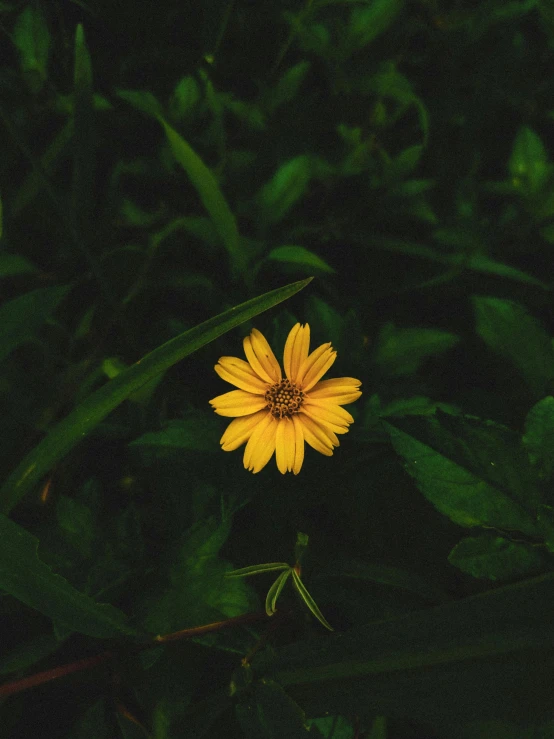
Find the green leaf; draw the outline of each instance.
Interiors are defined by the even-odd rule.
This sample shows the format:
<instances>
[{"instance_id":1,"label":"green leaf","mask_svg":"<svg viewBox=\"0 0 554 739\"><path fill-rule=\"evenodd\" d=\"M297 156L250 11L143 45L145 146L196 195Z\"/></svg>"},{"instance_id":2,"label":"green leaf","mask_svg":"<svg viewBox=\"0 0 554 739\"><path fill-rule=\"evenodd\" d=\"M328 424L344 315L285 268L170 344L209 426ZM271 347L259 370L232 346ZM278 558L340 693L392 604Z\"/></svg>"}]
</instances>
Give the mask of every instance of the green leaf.
<instances>
[{"instance_id":1,"label":"green leaf","mask_svg":"<svg viewBox=\"0 0 554 739\"><path fill-rule=\"evenodd\" d=\"M430 583L428 579L396 567L365 562L360 560L350 559L345 560L334 558L332 562L321 576L322 580L330 577L342 579L349 579L372 582L412 592L426 600L437 603L449 600L448 595L441 589Z\"/></svg>"},{"instance_id":2,"label":"green leaf","mask_svg":"<svg viewBox=\"0 0 554 739\"><path fill-rule=\"evenodd\" d=\"M539 527L541 531L541 535L544 537L546 548L550 553L554 553L554 507L547 505L541 504L538 509L538 514L537 518Z\"/></svg>"},{"instance_id":3,"label":"green leaf","mask_svg":"<svg viewBox=\"0 0 554 739\"><path fill-rule=\"evenodd\" d=\"M96 526L95 517L90 507L78 500L64 495L60 495L56 503L56 515L59 526L66 540L80 552L83 556L88 557L92 552L92 545L96 535Z\"/></svg>"},{"instance_id":4,"label":"green leaf","mask_svg":"<svg viewBox=\"0 0 554 739\"><path fill-rule=\"evenodd\" d=\"M32 273L37 272L37 268L27 258L17 254L13 254L4 252L0 252L0 278L5 277L9 277L15 275Z\"/></svg>"},{"instance_id":5,"label":"green leaf","mask_svg":"<svg viewBox=\"0 0 554 739\"><path fill-rule=\"evenodd\" d=\"M245 256L241 248L239 234L234 216L213 174L187 142L166 122L162 116L157 117L163 128L177 162L182 166L199 195L202 202L210 216L229 255L234 275L243 274L246 267Z\"/></svg>"},{"instance_id":6,"label":"green leaf","mask_svg":"<svg viewBox=\"0 0 554 739\"><path fill-rule=\"evenodd\" d=\"M136 109L152 117L157 118L163 114L163 110L161 105L155 96L150 91L132 90L117 90L117 94L118 96Z\"/></svg>"},{"instance_id":7,"label":"green leaf","mask_svg":"<svg viewBox=\"0 0 554 739\"><path fill-rule=\"evenodd\" d=\"M352 9L348 31L349 36L345 43L353 50L358 50L368 45L378 36L388 29L404 5L403 0L372 0L362 6L356 6Z\"/></svg>"},{"instance_id":8,"label":"green leaf","mask_svg":"<svg viewBox=\"0 0 554 739\"><path fill-rule=\"evenodd\" d=\"M237 326L292 296L307 285L313 278L308 278L261 295L228 310L183 333L154 350L93 393L52 429L48 435L26 456L6 481L0 490L1 511L7 512L61 459L89 433L115 408L133 393L154 377L185 357ZM0 327L2 327L2 316L5 306L0 309ZM47 288L51 290L62 288Z\"/></svg>"},{"instance_id":9,"label":"green leaf","mask_svg":"<svg viewBox=\"0 0 554 739\"><path fill-rule=\"evenodd\" d=\"M0 308L0 362L4 360L11 352L21 344L35 337L39 329L61 302L70 289L70 285L64 285L36 289L4 303Z\"/></svg>"},{"instance_id":10,"label":"green leaf","mask_svg":"<svg viewBox=\"0 0 554 739\"><path fill-rule=\"evenodd\" d=\"M310 611L321 624L330 631L334 631L333 628L325 618L317 605L294 568L292 570L293 582L301 598Z\"/></svg>"},{"instance_id":11,"label":"green leaf","mask_svg":"<svg viewBox=\"0 0 554 739\"><path fill-rule=\"evenodd\" d=\"M225 573L225 577L231 578L232 577L243 577L273 571L288 569L291 566L286 563L274 562L276 563L267 563L258 565L254 565L230 571Z\"/></svg>"},{"instance_id":12,"label":"green leaf","mask_svg":"<svg viewBox=\"0 0 554 739\"><path fill-rule=\"evenodd\" d=\"M371 720L376 714L396 716L430 725L438 737L458 736L453 731L469 720L509 720L525 727L532 721L540 722L552 718L549 681L545 677L553 667L554 625L552 618L554 574L550 573L531 580L388 620L370 623L339 634L316 638L283 647L274 654L257 654L252 664L255 671L277 681L298 698L309 716L330 714L357 715L363 720Z\"/></svg>"},{"instance_id":13,"label":"green leaf","mask_svg":"<svg viewBox=\"0 0 554 739\"><path fill-rule=\"evenodd\" d=\"M315 726L325 739L355 739L354 728L349 720L342 716L327 716L315 719L308 720L310 727ZM371 734L367 739L374 739ZM386 735L383 734L383 739L386 739Z\"/></svg>"},{"instance_id":14,"label":"green leaf","mask_svg":"<svg viewBox=\"0 0 554 739\"><path fill-rule=\"evenodd\" d=\"M303 267L308 271L317 270L328 273L333 273L336 271L322 259L311 251L301 246L285 245L271 250L267 257L268 259L279 262L296 265Z\"/></svg>"},{"instance_id":15,"label":"green leaf","mask_svg":"<svg viewBox=\"0 0 554 739\"><path fill-rule=\"evenodd\" d=\"M52 634L45 633L28 642L25 642L15 646L0 657L0 676L4 676L14 672L26 670L40 660L51 654L59 648L60 644L59 640Z\"/></svg>"},{"instance_id":16,"label":"green leaf","mask_svg":"<svg viewBox=\"0 0 554 739\"><path fill-rule=\"evenodd\" d=\"M403 254L409 256L447 265L453 269L461 271L470 270L480 273L494 275L526 284L534 285L545 290L551 290L550 285L513 267L493 260L483 255L477 254L468 254L464 251L456 254L441 252L419 243L385 237L372 236L368 239L367 234L362 234L356 240L387 252Z\"/></svg>"},{"instance_id":17,"label":"green leaf","mask_svg":"<svg viewBox=\"0 0 554 739\"><path fill-rule=\"evenodd\" d=\"M498 581L513 579L522 577L540 569L542 564L542 560L538 551L531 546L523 542L515 542L502 537L486 534L478 536L464 538L456 545L450 553L448 559L451 564L474 577Z\"/></svg>"},{"instance_id":18,"label":"green leaf","mask_svg":"<svg viewBox=\"0 0 554 739\"><path fill-rule=\"evenodd\" d=\"M295 99L302 84L311 66L310 61L301 61L288 69L280 78L274 90L272 90L269 97L270 107L273 110Z\"/></svg>"},{"instance_id":19,"label":"green leaf","mask_svg":"<svg viewBox=\"0 0 554 739\"><path fill-rule=\"evenodd\" d=\"M161 431L151 432L145 434L130 443L131 448L138 448L140 452L150 458L154 456L159 457L165 452L170 452L183 450L204 451L212 451L218 447L221 430L216 418L206 412L191 412L183 419L170 420Z\"/></svg>"},{"instance_id":20,"label":"green leaf","mask_svg":"<svg viewBox=\"0 0 554 739\"><path fill-rule=\"evenodd\" d=\"M532 407L526 418L523 442L529 453L531 464L537 467L541 475L549 480L554 470L554 397L548 395Z\"/></svg>"},{"instance_id":21,"label":"green leaf","mask_svg":"<svg viewBox=\"0 0 554 739\"><path fill-rule=\"evenodd\" d=\"M112 605L96 603L93 599L77 590L64 578L54 573L38 556L38 539L6 517L0 514L0 588L4 590L22 602L47 616L66 629L98 638L119 637L135 633L125 624L125 615Z\"/></svg>"},{"instance_id":22,"label":"green leaf","mask_svg":"<svg viewBox=\"0 0 554 739\"><path fill-rule=\"evenodd\" d=\"M265 603L265 609L268 616L274 615L277 610L276 606L278 598L284 587L293 569L289 567L280 574L268 591Z\"/></svg>"},{"instance_id":23,"label":"green leaf","mask_svg":"<svg viewBox=\"0 0 554 739\"><path fill-rule=\"evenodd\" d=\"M230 618L247 612L252 605L252 597L246 584L239 578L228 579L224 577L229 565L217 556L229 534L232 518L227 514L221 521L211 517L200 522L187 531L169 574L170 585L150 610L143 626L152 633L166 633L185 628L197 626L226 617ZM202 641L213 641L213 635L207 635Z\"/></svg>"},{"instance_id":24,"label":"green leaf","mask_svg":"<svg viewBox=\"0 0 554 739\"><path fill-rule=\"evenodd\" d=\"M77 24L75 39L74 87L74 120L73 131L74 143L72 197L72 204L76 228L81 240L88 237L93 206L95 152L94 151L94 112L92 66L90 55L86 43L82 24Z\"/></svg>"},{"instance_id":25,"label":"green leaf","mask_svg":"<svg viewBox=\"0 0 554 739\"><path fill-rule=\"evenodd\" d=\"M48 76L48 65L50 42L50 35L44 13L40 4L28 4L18 17L13 32L13 41L19 52L22 71L26 82L32 93L37 94L42 88Z\"/></svg>"},{"instance_id":26,"label":"green leaf","mask_svg":"<svg viewBox=\"0 0 554 739\"><path fill-rule=\"evenodd\" d=\"M535 537L537 533L535 518L539 498L525 453L521 447L518 436L509 430L466 417L456 417L437 411L436 417L411 416L391 418L385 423L396 451L403 457L406 469L427 499L442 513L461 526L488 526L506 530L521 531Z\"/></svg>"},{"instance_id":27,"label":"green leaf","mask_svg":"<svg viewBox=\"0 0 554 739\"><path fill-rule=\"evenodd\" d=\"M547 181L551 168L546 150L539 136L530 128L523 126L519 130L514 143L508 166L513 183L525 196L532 197L540 193Z\"/></svg>"},{"instance_id":28,"label":"green leaf","mask_svg":"<svg viewBox=\"0 0 554 739\"><path fill-rule=\"evenodd\" d=\"M169 107L172 119L179 121L192 113L200 99L200 88L195 78L191 75L187 75L178 82L175 88L169 103Z\"/></svg>"},{"instance_id":29,"label":"green leaf","mask_svg":"<svg viewBox=\"0 0 554 739\"><path fill-rule=\"evenodd\" d=\"M395 64L391 62L384 63L379 71L370 78L365 86L368 92L373 92L380 96L392 98L403 107L414 106L417 110L421 131L426 142L429 130L429 113L423 101L416 95L409 79L397 71ZM387 4L397 6L401 4L396 0L377 0L376 4L382 7Z\"/></svg>"},{"instance_id":30,"label":"green leaf","mask_svg":"<svg viewBox=\"0 0 554 739\"><path fill-rule=\"evenodd\" d=\"M477 332L491 349L512 363L521 373L527 384L535 396L541 397L546 394L554 375L554 352L550 337L537 320L528 313L527 309L515 302L505 299L489 297L474 297L473 302L476 318Z\"/></svg>"},{"instance_id":31,"label":"green leaf","mask_svg":"<svg viewBox=\"0 0 554 739\"><path fill-rule=\"evenodd\" d=\"M387 323L380 330L374 357L376 363L385 374L395 376L400 376L412 374L430 357L447 351L459 343L459 337L449 332L427 328L415 328L403 329L397 328L391 323Z\"/></svg>"},{"instance_id":32,"label":"green leaf","mask_svg":"<svg viewBox=\"0 0 554 739\"><path fill-rule=\"evenodd\" d=\"M264 679L255 683L236 706L236 714L245 737L251 739L317 739L319 732L309 731L303 711L284 691L282 687L274 681Z\"/></svg>"},{"instance_id":33,"label":"green leaf","mask_svg":"<svg viewBox=\"0 0 554 739\"><path fill-rule=\"evenodd\" d=\"M313 165L311 157L307 155L300 155L282 164L269 182L264 185L260 193L260 203L262 210L262 217L268 224L275 224L281 221L289 211L306 192L313 173Z\"/></svg>"}]
</instances>

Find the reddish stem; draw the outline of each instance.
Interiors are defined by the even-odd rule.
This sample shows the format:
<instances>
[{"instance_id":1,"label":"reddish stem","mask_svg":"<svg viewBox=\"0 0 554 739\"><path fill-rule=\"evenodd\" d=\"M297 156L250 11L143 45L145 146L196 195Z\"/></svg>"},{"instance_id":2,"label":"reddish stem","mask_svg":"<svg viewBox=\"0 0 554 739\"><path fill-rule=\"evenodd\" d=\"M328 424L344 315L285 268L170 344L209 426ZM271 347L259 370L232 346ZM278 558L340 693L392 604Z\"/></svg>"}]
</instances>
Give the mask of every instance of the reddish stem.
<instances>
[{"instance_id":1,"label":"reddish stem","mask_svg":"<svg viewBox=\"0 0 554 739\"><path fill-rule=\"evenodd\" d=\"M90 669L113 659L117 654L108 650L95 656L83 659L41 672L34 674L22 679L0 685L0 697L5 697L76 672ZM264 612L246 614L221 621L168 634L156 636L152 641L134 647L133 652L139 652L157 645L186 638L190 638L217 631L230 626L252 623L268 616Z\"/></svg>"}]
</instances>

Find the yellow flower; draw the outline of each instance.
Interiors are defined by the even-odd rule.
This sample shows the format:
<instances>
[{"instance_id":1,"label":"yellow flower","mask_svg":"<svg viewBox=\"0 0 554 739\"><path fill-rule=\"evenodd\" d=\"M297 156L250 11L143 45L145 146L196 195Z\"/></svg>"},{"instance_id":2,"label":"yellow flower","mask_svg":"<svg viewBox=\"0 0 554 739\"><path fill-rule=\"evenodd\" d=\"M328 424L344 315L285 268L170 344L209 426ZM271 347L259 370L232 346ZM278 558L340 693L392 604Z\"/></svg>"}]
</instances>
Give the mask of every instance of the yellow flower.
<instances>
[{"instance_id":1,"label":"yellow flower","mask_svg":"<svg viewBox=\"0 0 554 739\"><path fill-rule=\"evenodd\" d=\"M304 442L326 456L332 456L334 447L339 445L337 434L346 433L354 418L341 406L353 402L361 396L360 381L350 377L320 380L337 358L329 342L309 353L310 325L297 323L291 330L285 344L283 362L286 378L282 376L281 368L265 337L256 328L242 341L247 361L233 357L221 357L214 369L221 378L239 388L214 398L210 402L217 414L234 418L220 439L223 451L233 451L246 442L243 461L246 468L256 474L268 463L275 451L277 466L281 473L292 472L298 475L304 459Z\"/></svg>"}]
</instances>

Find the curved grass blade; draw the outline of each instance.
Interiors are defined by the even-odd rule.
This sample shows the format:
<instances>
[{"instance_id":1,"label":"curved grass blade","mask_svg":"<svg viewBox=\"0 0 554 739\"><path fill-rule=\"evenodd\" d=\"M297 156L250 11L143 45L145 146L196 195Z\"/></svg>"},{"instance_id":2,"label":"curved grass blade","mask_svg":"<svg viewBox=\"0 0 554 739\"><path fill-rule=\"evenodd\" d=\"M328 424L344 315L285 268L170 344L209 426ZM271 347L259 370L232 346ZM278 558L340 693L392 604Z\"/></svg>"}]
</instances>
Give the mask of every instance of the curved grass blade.
<instances>
[{"instance_id":1,"label":"curved grass blade","mask_svg":"<svg viewBox=\"0 0 554 739\"><path fill-rule=\"evenodd\" d=\"M163 128L176 160L182 166L199 195L204 206L209 214L230 257L233 275L243 274L246 266L245 258L240 246L240 240L235 218L212 172L192 148L165 120L162 116L157 117Z\"/></svg>"},{"instance_id":2,"label":"curved grass blade","mask_svg":"<svg viewBox=\"0 0 554 739\"><path fill-rule=\"evenodd\" d=\"M286 569L291 566L286 563L264 563L266 564L254 565L245 567L225 573L225 577L229 578L236 577L244 577L261 573Z\"/></svg>"},{"instance_id":3,"label":"curved grass blade","mask_svg":"<svg viewBox=\"0 0 554 739\"><path fill-rule=\"evenodd\" d=\"M289 567L285 571L281 573L270 588L266 596L265 609L268 616L274 615L276 611L276 602L288 578L293 570Z\"/></svg>"},{"instance_id":4,"label":"curved grass blade","mask_svg":"<svg viewBox=\"0 0 554 739\"><path fill-rule=\"evenodd\" d=\"M52 429L48 435L26 456L6 481L0 490L0 510L6 513L61 459L101 421L132 393L154 377L185 357L237 326L292 296L307 285L312 277L285 286L256 297L224 312L183 333L154 350L118 375L93 393Z\"/></svg>"},{"instance_id":5,"label":"curved grass blade","mask_svg":"<svg viewBox=\"0 0 554 739\"><path fill-rule=\"evenodd\" d=\"M307 590L301 579L295 570L292 569L293 582L299 594L306 605L311 612L320 622L324 627L331 631L334 631L333 627L329 624L321 612L319 608Z\"/></svg>"}]
</instances>

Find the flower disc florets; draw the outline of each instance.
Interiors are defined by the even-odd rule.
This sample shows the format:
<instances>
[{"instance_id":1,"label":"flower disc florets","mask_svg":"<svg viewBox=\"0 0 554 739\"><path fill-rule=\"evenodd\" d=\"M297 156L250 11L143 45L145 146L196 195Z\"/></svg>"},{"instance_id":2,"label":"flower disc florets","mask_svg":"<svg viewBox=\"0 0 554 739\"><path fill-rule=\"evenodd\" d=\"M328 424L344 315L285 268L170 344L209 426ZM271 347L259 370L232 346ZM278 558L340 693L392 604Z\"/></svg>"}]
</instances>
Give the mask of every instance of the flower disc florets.
<instances>
[{"instance_id":1,"label":"flower disc florets","mask_svg":"<svg viewBox=\"0 0 554 739\"><path fill-rule=\"evenodd\" d=\"M273 385L266 391L265 398L268 407L272 415L277 418L291 417L293 414L298 413L304 398L304 392L298 388L296 384L287 379Z\"/></svg>"}]
</instances>

